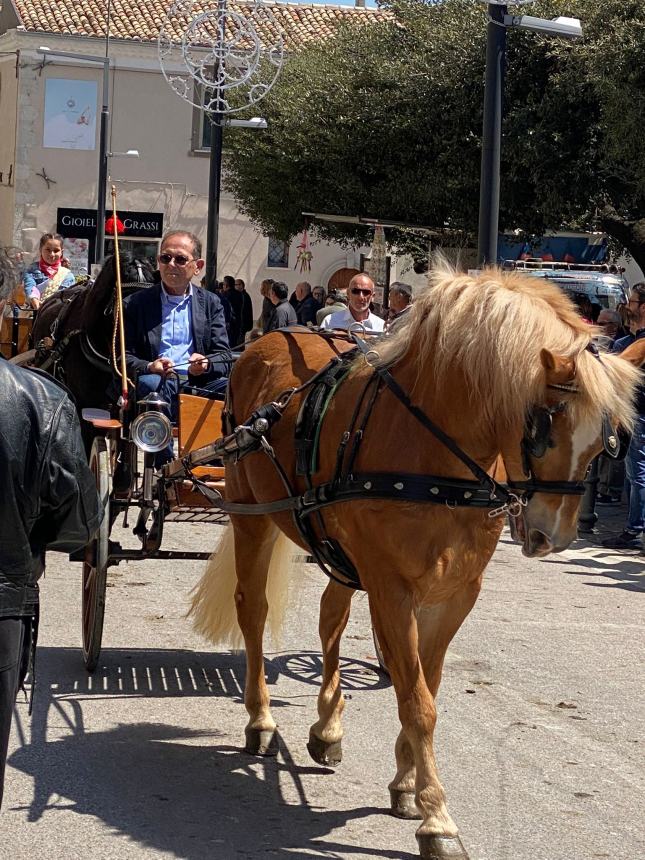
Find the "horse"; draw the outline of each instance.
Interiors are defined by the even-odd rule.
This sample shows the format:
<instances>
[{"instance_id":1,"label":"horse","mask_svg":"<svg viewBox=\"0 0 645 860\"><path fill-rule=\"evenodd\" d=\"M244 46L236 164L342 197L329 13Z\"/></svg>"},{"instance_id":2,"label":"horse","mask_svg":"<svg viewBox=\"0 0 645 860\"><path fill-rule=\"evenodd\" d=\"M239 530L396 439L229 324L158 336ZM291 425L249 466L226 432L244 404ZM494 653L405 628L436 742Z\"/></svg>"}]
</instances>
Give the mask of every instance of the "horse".
<instances>
[{"instance_id":1,"label":"horse","mask_svg":"<svg viewBox=\"0 0 645 860\"><path fill-rule=\"evenodd\" d=\"M276 733L263 666L263 632L275 599L284 604L285 564L293 542L308 551L323 538L352 566L368 599L372 620L396 693L401 728L395 746L396 772L389 786L392 814L422 821L416 833L421 858L469 858L447 807L433 748L437 696L447 647L478 599L485 568L494 551L508 513L525 556L536 557L563 550L574 540L583 479L590 462L603 446L601 426L633 426L632 397L639 372L617 355L599 355L591 344L595 329L580 319L571 301L555 285L493 268L468 276L439 264L397 330L360 350L328 403L318 429L318 457L309 480L295 469L294 431L308 382L347 345L295 330L269 334L249 345L231 372L228 407L235 427L265 403L283 409L264 446L226 465L225 496L231 523L194 592L190 609L196 629L216 644L243 635L247 665L244 699L249 718L245 731L247 752L260 755L276 754ZM344 700L340 689L339 648L353 598L344 573L334 567L321 599L319 629L324 659L317 720L311 727L308 749L315 762L329 766L340 764ZM345 488L358 484L356 493L333 491L340 465L350 457L351 469L340 468ZM501 459L509 480L505 489L488 477ZM317 510L306 533L295 511L305 513L309 503ZM285 508L285 489L298 503ZM389 490L375 492L378 481Z\"/></svg>"},{"instance_id":2,"label":"horse","mask_svg":"<svg viewBox=\"0 0 645 860\"><path fill-rule=\"evenodd\" d=\"M17 358L19 362L45 369L66 385L74 396L79 413L86 407L109 407L108 388L113 377L112 354L114 331L114 310L116 279L116 257L109 256L91 287L75 286L57 292L43 303L36 316L31 337L35 349ZM123 296L153 283L154 275L151 265L145 260L122 254L120 260Z\"/></svg>"}]
</instances>

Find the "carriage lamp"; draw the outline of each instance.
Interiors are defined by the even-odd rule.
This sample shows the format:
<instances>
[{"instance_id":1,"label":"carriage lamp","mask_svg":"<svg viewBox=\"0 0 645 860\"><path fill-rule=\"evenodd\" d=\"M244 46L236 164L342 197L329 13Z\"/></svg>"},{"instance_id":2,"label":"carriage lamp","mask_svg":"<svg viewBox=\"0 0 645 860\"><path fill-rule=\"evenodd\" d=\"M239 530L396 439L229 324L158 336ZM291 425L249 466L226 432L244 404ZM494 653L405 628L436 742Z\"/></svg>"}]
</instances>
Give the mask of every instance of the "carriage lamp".
<instances>
[{"instance_id":1,"label":"carriage lamp","mask_svg":"<svg viewBox=\"0 0 645 860\"><path fill-rule=\"evenodd\" d=\"M171 423L167 416L160 412L151 410L137 416L133 422L130 429L131 438L140 450L149 453L156 453L163 450L170 444L172 437L172 428Z\"/></svg>"}]
</instances>

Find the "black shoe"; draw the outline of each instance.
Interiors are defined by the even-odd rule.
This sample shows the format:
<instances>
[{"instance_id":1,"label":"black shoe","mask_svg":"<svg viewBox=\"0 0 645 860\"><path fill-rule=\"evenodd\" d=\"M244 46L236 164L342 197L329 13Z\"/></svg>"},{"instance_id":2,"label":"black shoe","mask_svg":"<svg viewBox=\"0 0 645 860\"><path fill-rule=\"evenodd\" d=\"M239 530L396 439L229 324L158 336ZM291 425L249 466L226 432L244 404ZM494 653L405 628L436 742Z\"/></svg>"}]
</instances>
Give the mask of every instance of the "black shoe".
<instances>
[{"instance_id":1,"label":"black shoe","mask_svg":"<svg viewBox=\"0 0 645 860\"><path fill-rule=\"evenodd\" d=\"M621 499L619 497L608 494L598 493L596 497L596 503L602 505L613 505L620 504Z\"/></svg>"},{"instance_id":2,"label":"black shoe","mask_svg":"<svg viewBox=\"0 0 645 860\"><path fill-rule=\"evenodd\" d=\"M602 546L611 549L637 549L641 548L641 535L625 529L622 533L613 537L602 541Z\"/></svg>"}]
</instances>

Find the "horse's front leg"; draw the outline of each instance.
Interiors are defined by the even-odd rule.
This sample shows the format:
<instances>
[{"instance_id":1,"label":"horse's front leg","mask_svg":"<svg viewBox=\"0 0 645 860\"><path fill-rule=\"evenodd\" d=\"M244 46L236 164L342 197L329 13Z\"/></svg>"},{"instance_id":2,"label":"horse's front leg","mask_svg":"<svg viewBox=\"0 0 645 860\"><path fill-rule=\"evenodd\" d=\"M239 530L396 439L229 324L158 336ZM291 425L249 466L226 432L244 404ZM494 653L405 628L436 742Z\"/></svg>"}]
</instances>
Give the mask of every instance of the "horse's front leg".
<instances>
[{"instance_id":1,"label":"horse's front leg","mask_svg":"<svg viewBox=\"0 0 645 860\"><path fill-rule=\"evenodd\" d=\"M374 624L396 692L403 739L397 746L403 756L402 765L408 760L410 750L416 772L415 799L422 821L417 833L421 857L436 860L447 858L454 860L469 860L457 834L457 828L447 810L444 790L439 780L433 748L433 735L436 722L436 711L434 698L428 686L419 656L417 622L411 591L402 579L392 576L387 583L387 588L369 588L370 607Z\"/></svg>"},{"instance_id":2,"label":"horse's front leg","mask_svg":"<svg viewBox=\"0 0 645 860\"><path fill-rule=\"evenodd\" d=\"M330 580L322 596L320 606L319 631L323 656L322 682L318 698L318 719L311 728L307 747L311 756L317 763L333 767L339 764L342 758L341 744L343 733L341 718L344 707L344 700L340 684L339 657L340 641L349 617L353 591Z\"/></svg>"},{"instance_id":3,"label":"horse's front leg","mask_svg":"<svg viewBox=\"0 0 645 860\"><path fill-rule=\"evenodd\" d=\"M249 721L245 729L246 751L255 755L275 755L277 751L276 724L270 710L270 698L265 676L263 652L263 636L268 608L266 593L267 576L277 530L275 526L267 517L243 516L231 516L234 531L236 571L238 582L235 593L235 599L238 622L244 637L246 654L246 676L244 700L249 717Z\"/></svg>"}]
</instances>

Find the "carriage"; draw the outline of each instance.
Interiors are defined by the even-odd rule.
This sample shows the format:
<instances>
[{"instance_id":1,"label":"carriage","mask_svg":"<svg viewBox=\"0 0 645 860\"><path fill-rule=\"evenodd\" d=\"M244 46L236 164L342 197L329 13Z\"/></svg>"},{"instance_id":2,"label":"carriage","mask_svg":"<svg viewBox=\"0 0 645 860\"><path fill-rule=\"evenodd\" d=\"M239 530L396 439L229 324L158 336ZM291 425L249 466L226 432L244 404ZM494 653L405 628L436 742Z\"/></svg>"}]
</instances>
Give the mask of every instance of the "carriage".
<instances>
[{"instance_id":1,"label":"carriage","mask_svg":"<svg viewBox=\"0 0 645 860\"><path fill-rule=\"evenodd\" d=\"M101 650L108 568L125 560L164 559L207 560L209 552L169 550L161 549L166 522L202 524L227 522L227 515L215 505L207 493L222 493L224 488L224 466L219 462L199 467L196 472L199 482L182 474L170 479L154 466L155 454L164 449L175 435L179 459L221 435L222 401L209 398L200 393L179 395L179 418L177 427L173 429L167 416L167 404L152 394L137 402L132 409L115 419L108 410L89 408L82 410L82 421L90 428L93 440L88 460L106 513L96 537L85 549L71 555L71 561L82 561L82 652L86 669L92 673L96 668ZM113 527L120 516L126 526L133 513L136 518L133 530L139 544L138 549L127 548L110 538Z\"/></svg>"}]
</instances>

